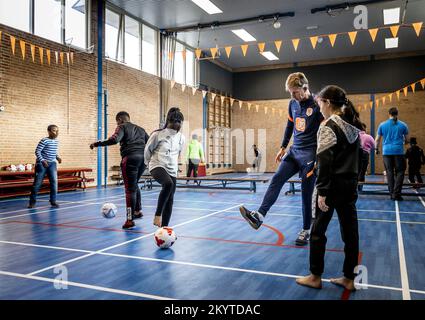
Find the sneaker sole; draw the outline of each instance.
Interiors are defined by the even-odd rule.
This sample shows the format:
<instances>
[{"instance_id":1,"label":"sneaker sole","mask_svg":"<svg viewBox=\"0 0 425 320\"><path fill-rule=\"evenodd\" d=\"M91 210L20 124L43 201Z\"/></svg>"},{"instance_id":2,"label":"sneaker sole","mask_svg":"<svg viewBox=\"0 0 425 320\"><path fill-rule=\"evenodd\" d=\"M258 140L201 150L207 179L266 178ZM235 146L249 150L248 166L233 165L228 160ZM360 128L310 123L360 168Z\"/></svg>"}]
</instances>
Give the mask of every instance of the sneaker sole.
<instances>
[{"instance_id":1,"label":"sneaker sole","mask_svg":"<svg viewBox=\"0 0 425 320\"><path fill-rule=\"evenodd\" d=\"M307 245L309 241L302 240L298 240L298 238L295 242L296 245L299 246L303 246Z\"/></svg>"},{"instance_id":2,"label":"sneaker sole","mask_svg":"<svg viewBox=\"0 0 425 320\"><path fill-rule=\"evenodd\" d=\"M239 210L243 218L248 222L250 226L256 230L258 230L261 225L259 226L255 224L248 218L247 213L245 209L246 208L240 207Z\"/></svg>"}]
</instances>

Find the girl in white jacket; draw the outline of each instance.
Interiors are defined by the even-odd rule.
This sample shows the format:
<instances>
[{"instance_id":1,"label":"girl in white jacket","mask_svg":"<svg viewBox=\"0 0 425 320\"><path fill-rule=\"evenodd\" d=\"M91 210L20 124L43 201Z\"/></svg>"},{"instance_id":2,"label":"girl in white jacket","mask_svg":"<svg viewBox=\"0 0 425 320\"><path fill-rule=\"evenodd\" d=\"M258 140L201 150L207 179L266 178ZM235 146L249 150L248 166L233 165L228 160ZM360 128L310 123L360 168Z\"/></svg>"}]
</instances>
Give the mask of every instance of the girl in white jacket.
<instances>
[{"instance_id":1,"label":"girl in white jacket","mask_svg":"<svg viewBox=\"0 0 425 320\"><path fill-rule=\"evenodd\" d=\"M178 171L178 162L179 156L185 142L185 137L180 131L183 125L184 117L179 108L171 108L168 112L165 127L154 132L150 137L144 151L145 162L152 176L157 182L161 184L162 189L159 195L157 207L153 224L160 227L168 226L171 217L172 211L174 194L176 189L176 179Z\"/></svg>"}]
</instances>

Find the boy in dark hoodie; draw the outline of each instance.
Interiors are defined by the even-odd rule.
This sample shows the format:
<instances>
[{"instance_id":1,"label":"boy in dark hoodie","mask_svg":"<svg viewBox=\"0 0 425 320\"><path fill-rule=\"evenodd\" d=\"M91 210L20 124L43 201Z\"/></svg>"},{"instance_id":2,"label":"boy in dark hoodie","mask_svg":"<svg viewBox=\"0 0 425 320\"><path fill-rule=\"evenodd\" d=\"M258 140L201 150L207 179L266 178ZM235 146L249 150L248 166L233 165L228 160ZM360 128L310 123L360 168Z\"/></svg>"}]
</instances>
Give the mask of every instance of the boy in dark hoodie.
<instances>
[{"instance_id":1,"label":"boy in dark hoodie","mask_svg":"<svg viewBox=\"0 0 425 320\"><path fill-rule=\"evenodd\" d=\"M407 150L405 156L408 162L409 168L408 166L409 183L423 183L420 171L423 164L425 164L425 158L423 150L417 145L417 141L415 137L410 137L410 146ZM414 180L416 176L416 181Z\"/></svg>"}]
</instances>

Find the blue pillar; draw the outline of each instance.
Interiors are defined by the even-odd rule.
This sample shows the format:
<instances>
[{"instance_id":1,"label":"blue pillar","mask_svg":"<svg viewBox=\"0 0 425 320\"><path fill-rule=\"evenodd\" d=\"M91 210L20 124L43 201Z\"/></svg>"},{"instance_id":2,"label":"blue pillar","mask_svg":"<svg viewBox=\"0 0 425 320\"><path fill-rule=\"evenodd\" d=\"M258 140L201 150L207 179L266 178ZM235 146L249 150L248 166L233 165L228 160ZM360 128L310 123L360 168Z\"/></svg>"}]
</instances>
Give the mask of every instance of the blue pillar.
<instances>
[{"instance_id":1,"label":"blue pillar","mask_svg":"<svg viewBox=\"0 0 425 320\"><path fill-rule=\"evenodd\" d=\"M207 143L208 135L207 131L208 117L207 97L207 95L206 94L205 97L203 99L203 131L204 135L203 140L203 147L205 158L206 163L208 163L209 158L207 154Z\"/></svg>"},{"instance_id":2,"label":"blue pillar","mask_svg":"<svg viewBox=\"0 0 425 320\"><path fill-rule=\"evenodd\" d=\"M371 136L375 137L376 134L375 129L375 95L373 94L371 94L370 98L373 103L372 102L372 107L370 113L370 132ZM370 162L371 164L371 174L374 175L375 173L375 152L372 151L370 156L371 156Z\"/></svg>"},{"instance_id":3,"label":"blue pillar","mask_svg":"<svg viewBox=\"0 0 425 320\"><path fill-rule=\"evenodd\" d=\"M97 5L98 3L97 18L98 22L97 29L97 46L98 74L98 98L97 96L98 108L97 112L98 118L98 122L97 137L98 141L102 139L102 110L103 88L103 48L102 44L103 34L103 22L104 0L98 0ZM100 188L102 184L102 152L101 148L97 148L97 187Z\"/></svg>"},{"instance_id":4,"label":"blue pillar","mask_svg":"<svg viewBox=\"0 0 425 320\"><path fill-rule=\"evenodd\" d=\"M106 140L108 137L108 123L107 119L108 111L108 90L104 90L104 139ZM104 148L104 187L107 187L108 171L108 148L106 145Z\"/></svg>"}]
</instances>

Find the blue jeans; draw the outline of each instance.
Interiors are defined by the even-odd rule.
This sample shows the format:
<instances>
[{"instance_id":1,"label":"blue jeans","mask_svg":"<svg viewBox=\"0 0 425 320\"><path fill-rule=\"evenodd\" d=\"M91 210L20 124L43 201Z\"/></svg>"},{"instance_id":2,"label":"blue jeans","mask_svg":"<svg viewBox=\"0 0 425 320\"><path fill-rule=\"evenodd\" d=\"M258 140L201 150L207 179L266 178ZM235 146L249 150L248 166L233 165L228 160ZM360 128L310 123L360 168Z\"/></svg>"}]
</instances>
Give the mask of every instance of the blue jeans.
<instances>
[{"instance_id":1,"label":"blue jeans","mask_svg":"<svg viewBox=\"0 0 425 320\"><path fill-rule=\"evenodd\" d=\"M302 193L303 229L307 230L310 229L312 214L312 198L315 182L315 175L313 174L314 164L316 157L316 148L302 149L297 149L291 148L282 160L277 171L274 175L263 199L261 206L258 211L265 216L276 201L285 183L294 175L299 172L302 182L301 187Z\"/></svg>"},{"instance_id":2,"label":"blue jeans","mask_svg":"<svg viewBox=\"0 0 425 320\"><path fill-rule=\"evenodd\" d=\"M57 166L56 162L50 162L46 169L41 163L36 163L35 172L35 177L34 182L32 188L30 199L30 203L35 203L37 194L41 186L42 186L43 180L46 174L48 175L50 186L50 202L55 204L58 189Z\"/></svg>"}]
</instances>

